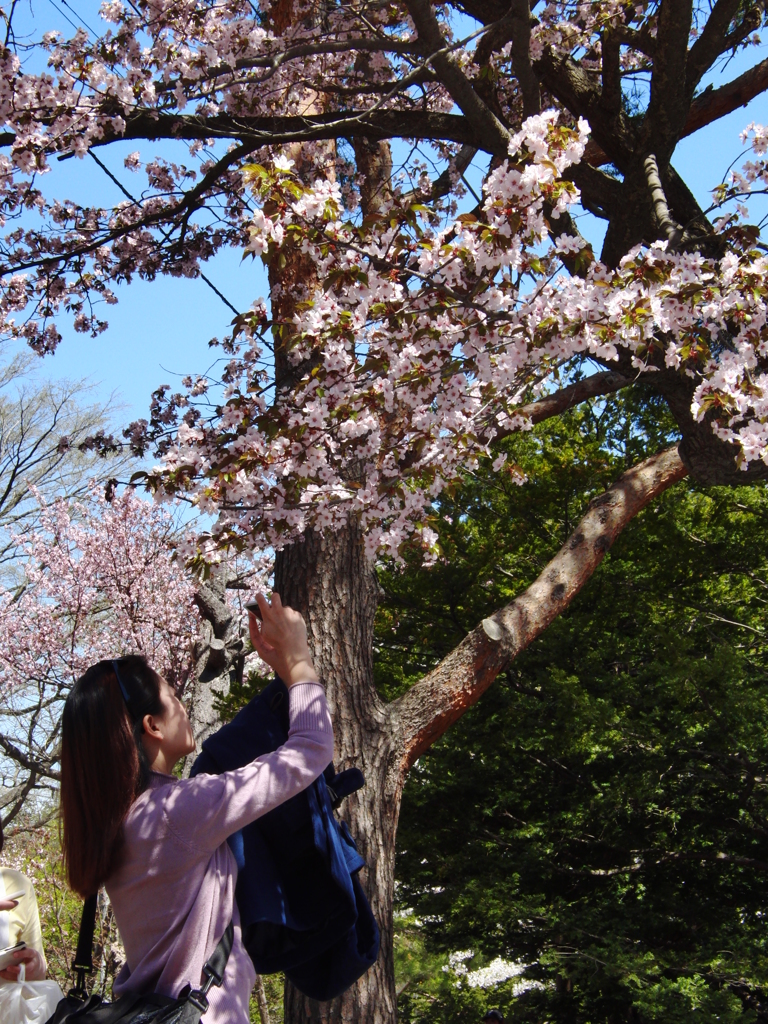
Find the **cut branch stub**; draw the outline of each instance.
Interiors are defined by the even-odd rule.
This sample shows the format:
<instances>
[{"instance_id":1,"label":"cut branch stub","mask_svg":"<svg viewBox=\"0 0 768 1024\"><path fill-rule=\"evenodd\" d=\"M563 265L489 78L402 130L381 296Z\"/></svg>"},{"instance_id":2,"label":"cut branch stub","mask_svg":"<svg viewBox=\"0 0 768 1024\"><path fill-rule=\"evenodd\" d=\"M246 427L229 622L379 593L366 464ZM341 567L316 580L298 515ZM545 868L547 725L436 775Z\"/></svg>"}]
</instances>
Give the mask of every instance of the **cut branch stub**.
<instances>
[{"instance_id":1,"label":"cut branch stub","mask_svg":"<svg viewBox=\"0 0 768 1024\"><path fill-rule=\"evenodd\" d=\"M493 617L489 617L482 620L481 626L486 635L490 640L495 641L501 640L504 634L504 629Z\"/></svg>"},{"instance_id":2,"label":"cut branch stub","mask_svg":"<svg viewBox=\"0 0 768 1024\"><path fill-rule=\"evenodd\" d=\"M226 567L219 567L207 582L199 587L195 600L202 617L199 641L195 649L195 674L189 700L189 714L198 753L203 742L220 724L216 700L227 694L233 676L241 678L244 658L244 646L240 631L240 620L226 600L226 589L231 575ZM185 766L185 776L190 771L196 752L188 756Z\"/></svg>"}]
</instances>

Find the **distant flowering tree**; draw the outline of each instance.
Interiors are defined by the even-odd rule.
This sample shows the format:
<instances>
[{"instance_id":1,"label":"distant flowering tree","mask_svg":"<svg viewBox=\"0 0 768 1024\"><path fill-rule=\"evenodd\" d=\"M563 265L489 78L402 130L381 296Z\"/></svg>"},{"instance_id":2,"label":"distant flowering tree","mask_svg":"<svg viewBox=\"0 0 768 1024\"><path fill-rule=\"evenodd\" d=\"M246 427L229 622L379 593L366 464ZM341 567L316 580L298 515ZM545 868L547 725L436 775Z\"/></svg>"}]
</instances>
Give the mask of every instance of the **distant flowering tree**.
<instances>
[{"instance_id":1,"label":"distant flowering tree","mask_svg":"<svg viewBox=\"0 0 768 1024\"><path fill-rule=\"evenodd\" d=\"M126 471L128 460L117 450L107 464L94 452L83 452L79 446L87 439L110 425L110 408L86 405L90 387L84 382L63 382L56 384L40 381L38 374L40 360L30 351L10 358L4 353L0 361L0 577L5 582L14 578L14 558L24 556L17 543L9 538L12 532L19 534L32 527L40 505L35 496L35 489L48 500L65 496L75 501L87 494L93 478L115 477Z\"/></svg>"},{"instance_id":2,"label":"distant flowering tree","mask_svg":"<svg viewBox=\"0 0 768 1024\"><path fill-rule=\"evenodd\" d=\"M236 316L218 380L191 376L178 394L156 391L149 422L136 422L126 434L133 451L160 454L148 481L159 496L185 497L206 515L208 529L181 549L200 565L227 550L275 549L275 588L307 617L314 654L333 708L339 762L361 764L369 782L344 808L369 864L365 882L384 932L383 955L363 981L330 1006L319 1008L288 987L287 1021L390 1023L397 1013L391 934L395 836L403 785L413 763L570 603L632 517L687 473L702 484L750 483L768 478L768 314L764 245L747 207L765 185L765 130L750 128L754 159L720 185L711 211L702 208L672 163L679 141L768 89L768 61L757 62L737 78L704 90L705 79L756 44L767 14L763 0L535 3L530 0L355 0L348 4L307 0L112 0L100 8L107 27L97 39L83 27L68 40L53 32L16 47L18 4L8 9L0 82L0 208L10 228L0 244L0 327L42 353L56 349L63 315L81 332L101 333L116 283L160 275L203 276L203 263L228 246L266 260L271 294ZM503 436L608 393L633 387L660 394L679 429L679 442L630 467L587 511L568 541L532 586L469 633L456 650L395 701L385 704L373 686L373 625L378 592L374 559L417 544L427 561L440 557L434 526L442 495L485 458L497 473L523 479L497 448ZM60 157L92 158L122 189L116 204L70 202L54 184ZM578 228L576 207L606 223L599 255ZM220 646L232 650L227 607L212 594ZM484 180L472 202L463 177L473 160ZM145 151L155 139L177 148L178 159L160 159ZM117 148L133 178L122 181L106 163ZM27 54L31 45L49 62L44 72ZM43 193L37 175L51 171L52 183Z\"/></svg>"},{"instance_id":3,"label":"distant flowering tree","mask_svg":"<svg viewBox=\"0 0 768 1024\"><path fill-rule=\"evenodd\" d=\"M127 492L109 500L97 495L73 508L63 500L41 506L37 529L14 538L24 565L22 583L12 590L0 589L0 746L3 757L4 790L0 791L6 821L15 817L30 794L50 794L57 787L61 707L75 679L94 661L139 652L174 686L183 687L194 666L193 650L201 619L193 602L195 585L172 549L179 525L166 509ZM43 799L39 810L50 809Z\"/></svg>"}]
</instances>

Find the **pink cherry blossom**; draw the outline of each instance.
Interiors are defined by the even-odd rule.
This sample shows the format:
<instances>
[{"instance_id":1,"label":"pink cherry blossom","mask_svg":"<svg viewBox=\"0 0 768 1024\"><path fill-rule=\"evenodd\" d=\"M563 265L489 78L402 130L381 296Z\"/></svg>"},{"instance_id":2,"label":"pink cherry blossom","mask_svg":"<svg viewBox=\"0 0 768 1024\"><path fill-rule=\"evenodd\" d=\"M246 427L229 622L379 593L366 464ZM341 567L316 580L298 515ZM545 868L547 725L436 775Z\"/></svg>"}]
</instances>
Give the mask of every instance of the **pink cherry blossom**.
<instances>
[{"instance_id":1,"label":"pink cherry blossom","mask_svg":"<svg viewBox=\"0 0 768 1024\"><path fill-rule=\"evenodd\" d=\"M95 493L89 502L69 506L62 500L41 507L38 529L14 540L25 560L20 587L0 591L0 686L7 691L37 691L41 701L60 701L83 670L98 660L139 652L176 687L183 687L193 668L192 649L198 634L199 616L193 602L194 582L173 553L178 525L168 510L127 492L108 501Z\"/></svg>"}]
</instances>

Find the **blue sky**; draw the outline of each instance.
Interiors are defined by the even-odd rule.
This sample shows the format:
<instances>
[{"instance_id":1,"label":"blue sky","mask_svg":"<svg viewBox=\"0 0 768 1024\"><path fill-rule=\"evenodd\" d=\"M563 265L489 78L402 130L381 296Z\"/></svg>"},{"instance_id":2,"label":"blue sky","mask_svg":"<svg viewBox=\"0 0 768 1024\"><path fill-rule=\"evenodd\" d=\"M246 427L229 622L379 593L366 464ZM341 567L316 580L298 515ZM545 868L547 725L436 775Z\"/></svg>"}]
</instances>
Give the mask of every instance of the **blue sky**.
<instances>
[{"instance_id":1,"label":"blue sky","mask_svg":"<svg viewBox=\"0 0 768 1024\"><path fill-rule=\"evenodd\" d=\"M117 290L119 304L108 308L109 330L95 340L64 328L64 339L55 355L44 360L39 370L50 379L88 379L93 385L93 397L105 403L114 395L117 425L147 414L150 392L162 383L173 384L178 377L207 370L214 357L207 342L226 333L233 314L202 281L162 277L153 282L136 281ZM741 150L738 134L752 120L764 122L768 117L768 99L763 96L680 143L673 162L700 202L709 205L709 193ZM39 181L47 194L108 205L123 198L116 187L90 158L61 161ZM204 267L206 274L238 310L247 309L256 299L267 295L266 271L260 261L242 260L239 252L225 252ZM92 3L76 0L36 0L19 24L41 31L56 28L68 36L73 32L63 15L75 21L84 19L95 28L103 26ZM129 190L140 187L144 176L134 176L122 166L124 157L138 146L134 143L99 150L99 157ZM724 70L708 79L716 86L732 79L767 55L768 47L762 46L735 57ZM143 159L158 154L190 164L185 145L168 143L141 146ZM602 224L587 215L579 222L583 232L596 245L602 237Z\"/></svg>"}]
</instances>

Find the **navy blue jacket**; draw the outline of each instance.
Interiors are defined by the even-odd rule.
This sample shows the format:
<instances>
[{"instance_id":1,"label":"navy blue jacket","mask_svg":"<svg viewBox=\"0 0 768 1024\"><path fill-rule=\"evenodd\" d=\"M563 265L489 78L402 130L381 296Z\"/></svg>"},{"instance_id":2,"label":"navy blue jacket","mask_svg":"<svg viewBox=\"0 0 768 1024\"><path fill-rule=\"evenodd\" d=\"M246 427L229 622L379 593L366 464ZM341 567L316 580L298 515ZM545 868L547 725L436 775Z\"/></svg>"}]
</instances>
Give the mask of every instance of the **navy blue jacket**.
<instances>
[{"instance_id":1,"label":"navy blue jacket","mask_svg":"<svg viewBox=\"0 0 768 1024\"><path fill-rule=\"evenodd\" d=\"M329 1000L353 984L377 959L380 933L356 874L364 864L345 823L337 821L332 806L364 782L357 768L335 775L332 764L309 788L231 836L229 842L238 865L237 898L245 946L259 974L282 971L302 993L319 1000ZM286 743L289 725L287 688L276 678L227 724L206 740L190 774L217 774L240 767Z\"/></svg>"}]
</instances>

